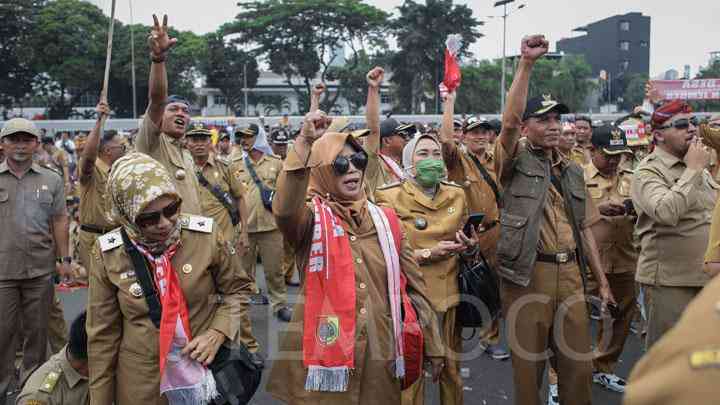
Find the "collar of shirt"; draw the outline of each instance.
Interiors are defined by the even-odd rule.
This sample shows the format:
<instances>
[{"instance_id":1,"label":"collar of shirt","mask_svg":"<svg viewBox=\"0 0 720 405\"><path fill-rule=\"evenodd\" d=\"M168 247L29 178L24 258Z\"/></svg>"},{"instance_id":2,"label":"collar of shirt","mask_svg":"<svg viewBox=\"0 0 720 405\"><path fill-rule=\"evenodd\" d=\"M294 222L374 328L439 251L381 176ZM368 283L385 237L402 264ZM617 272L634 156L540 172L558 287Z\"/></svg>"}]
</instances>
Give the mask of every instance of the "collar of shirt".
<instances>
[{"instance_id":1,"label":"collar of shirt","mask_svg":"<svg viewBox=\"0 0 720 405\"><path fill-rule=\"evenodd\" d=\"M97 167L101 172L106 174L109 173L110 169L110 165L109 167L102 159L97 158L95 161L95 163Z\"/></svg>"},{"instance_id":2,"label":"collar of shirt","mask_svg":"<svg viewBox=\"0 0 720 405\"><path fill-rule=\"evenodd\" d=\"M552 148L550 161L552 167L557 167L566 162L567 160L560 151L556 148ZM526 138L527 140L527 146L531 151L537 155L544 157L546 156L545 151L543 148L535 146L530 140Z\"/></svg>"},{"instance_id":3,"label":"collar of shirt","mask_svg":"<svg viewBox=\"0 0 720 405\"><path fill-rule=\"evenodd\" d=\"M657 147L654 152L663 164L669 168L673 167L677 164L682 164L684 167L685 165L684 161L671 154L660 147Z\"/></svg>"},{"instance_id":4,"label":"collar of shirt","mask_svg":"<svg viewBox=\"0 0 720 405\"><path fill-rule=\"evenodd\" d=\"M8 172L12 173L7 163L7 161L3 161L0 165L0 173L3 173ZM28 170L28 172L33 171L37 173L41 172L40 171L40 166L35 162L34 161Z\"/></svg>"},{"instance_id":5,"label":"collar of shirt","mask_svg":"<svg viewBox=\"0 0 720 405\"><path fill-rule=\"evenodd\" d=\"M467 153L478 158L481 164L485 165L490 164L494 160L494 156L486 150L485 149L481 155L479 155L475 154L468 150L467 149Z\"/></svg>"},{"instance_id":6,"label":"collar of shirt","mask_svg":"<svg viewBox=\"0 0 720 405\"><path fill-rule=\"evenodd\" d=\"M67 358L67 346L59 353L60 357L60 364L61 368L70 388L74 388L80 381L87 380L88 378L78 373L71 365Z\"/></svg>"}]
</instances>

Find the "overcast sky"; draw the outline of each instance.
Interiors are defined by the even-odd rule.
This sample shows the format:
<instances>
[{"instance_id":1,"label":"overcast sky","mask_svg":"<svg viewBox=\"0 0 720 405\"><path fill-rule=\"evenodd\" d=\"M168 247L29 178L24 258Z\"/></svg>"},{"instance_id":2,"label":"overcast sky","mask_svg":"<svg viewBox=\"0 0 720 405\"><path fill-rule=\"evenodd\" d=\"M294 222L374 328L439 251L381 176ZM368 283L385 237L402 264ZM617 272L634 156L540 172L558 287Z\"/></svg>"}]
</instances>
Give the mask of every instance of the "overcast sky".
<instances>
[{"instance_id":1,"label":"overcast sky","mask_svg":"<svg viewBox=\"0 0 720 405\"><path fill-rule=\"evenodd\" d=\"M685 0L681 2L663 0L517 0L515 4L526 4L525 8L517 11L508 18L508 54L518 53L521 38L526 34L541 33L548 37L554 50L556 40L577 35L571 29L614 15L637 11L651 17L651 46L650 75L654 76L673 67L682 73L684 65L689 64L693 75L697 73L699 67L707 65L710 51L720 51L720 0ZM150 25L153 13L169 15L170 24L182 30L191 30L200 34L215 30L220 24L232 20L240 10L236 0L202 0L197 2L182 0L118 0L116 14L122 22L130 22L129 1L133 2L135 21ZM486 22L480 31L485 35L471 49L478 59L493 58L502 56L502 18L487 19L489 15L500 14L501 9L492 9L493 0L454 0L459 4L465 4L471 7L475 17ZM396 7L404 0L364 0L389 12L397 13ZM89 0L109 14L111 0Z\"/></svg>"}]
</instances>

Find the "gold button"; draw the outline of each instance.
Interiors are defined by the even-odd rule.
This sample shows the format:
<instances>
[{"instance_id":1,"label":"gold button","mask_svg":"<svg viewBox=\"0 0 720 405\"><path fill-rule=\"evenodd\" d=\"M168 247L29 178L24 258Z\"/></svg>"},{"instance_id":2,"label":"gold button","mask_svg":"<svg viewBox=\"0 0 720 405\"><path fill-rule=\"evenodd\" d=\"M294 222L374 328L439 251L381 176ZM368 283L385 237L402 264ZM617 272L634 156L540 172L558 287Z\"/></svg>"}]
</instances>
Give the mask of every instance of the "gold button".
<instances>
[{"instance_id":1,"label":"gold button","mask_svg":"<svg viewBox=\"0 0 720 405\"><path fill-rule=\"evenodd\" d=\"M471 183L470 180L467 180L464 182L465 186L470 186Z\"/></svg>"},{"instance_id":2,"label":"gold button","mask_svg":"<svg viewBox=\"0 0 720 405\"><path fill-rule=\"evenodd\" d=\"M353 235L351 235L350 238L351 241L356 241L357 239L357 237Z\"/></svg>"},{"instance_id":3,"label":"gold button","mask_svg":"<svg viewBox=\"0 0 720 405\"><path fill-rule=\"evenodd\" d=\"M455 207L450 207L449 209L448 207L448 212L449 214L453 214L456 210Z\"/></svg>"},{"instance_id":4,"label":"gold button","mask_svg":"<svg viewBox=\"0 0 720 405\"><path fill-rule=\"evenodd\" d=\"M141 287L138 283L133 283L129 288L129 290L130 294L136 298L138 298L142 296L143 295L143 291Z\"/></svg>"},{"instance_id":5,"label":"gold button","mask_svg":"<svg viewBox=\"0 0 720 405\"><path fill-rule=\"evenodd\" d=\"M184 180L186 177L186 173L184 170L180 169L176 171L175 176L177 180Z\"/></svg>"},{"instance_id":6,"label":"gold button","mask_svg":"<svg viewBox=\"0 0 720 405\"><path fill-rule=\"evenodd\" d=\"M366 284L364 283L360 283L359 286L360 289L364 289L366 288Z\"/></svg>"},{"instance_id":7,"label":"gold button","mask_svg":"<svg viewBox=\"0 0 720 405\"><path fill-rule=\"evenodd\" d=\"M365 315L367 311L366 310L365 308L361 308L360 311L361 314L364 315Z\"/></svg>"},{"instance_id":8,"label":"gold button","mask_svg":"<svg viewBox=\"0 0 720 405\"><path fill-rule=\"evenodd\" d=\"M361 258L356 258L356 262L357 264L361 264L363 262Z\"/></svg>"},{"instance_id":9,"label":"gold button","mask_svg":"<svg viewBox=\"0 0 720 405\"><path fill-rule=\"evenodd\" d=\"M192 265L190 264L185 264L182 268L182 272L185 274L190 274L192 271Z\"/></svg>"}]
</instances>

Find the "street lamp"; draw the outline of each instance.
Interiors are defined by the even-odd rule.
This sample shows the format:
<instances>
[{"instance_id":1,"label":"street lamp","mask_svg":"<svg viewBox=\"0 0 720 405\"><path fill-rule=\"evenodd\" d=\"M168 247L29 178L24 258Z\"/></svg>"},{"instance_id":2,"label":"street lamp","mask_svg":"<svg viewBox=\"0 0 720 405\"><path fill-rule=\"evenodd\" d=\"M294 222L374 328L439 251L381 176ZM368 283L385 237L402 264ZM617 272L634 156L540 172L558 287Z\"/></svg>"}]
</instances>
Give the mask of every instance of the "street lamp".
<instances>
[{"instance_id":1,"label":"street lamp","mask_svg":"<svg viewBox=\"0 0 720 405\"><path fill-rule=\"evenodd\" d=\"M133 17L132 0L129 0L130 16L130 22L131 56L131 73L132 87L133 109L133 119L137 119L137 107L136 84L135 56L134 35L134 30L133 26L134 24Z\"/></svg>"},{"instance_id":2,"label":"street lamp","mask_svg":"<svg viewBox=\"0 0 720 405\"><path fill-rule=\"evenodd\" d=\"M503 14L497 17L503 17L503 53L502 60L501 93L501 105L500 111L502 115L505 106L506 86L506 24L507 18L513 11L508 13L507 5L511 3L515 2L515 0L500 0L495 2L493 7L503 6ZM519 10L525 7L525 4L520 4L514 11ZM487 16L490 18L494 18L496 16Z\"/></svg>"}]
</instances>

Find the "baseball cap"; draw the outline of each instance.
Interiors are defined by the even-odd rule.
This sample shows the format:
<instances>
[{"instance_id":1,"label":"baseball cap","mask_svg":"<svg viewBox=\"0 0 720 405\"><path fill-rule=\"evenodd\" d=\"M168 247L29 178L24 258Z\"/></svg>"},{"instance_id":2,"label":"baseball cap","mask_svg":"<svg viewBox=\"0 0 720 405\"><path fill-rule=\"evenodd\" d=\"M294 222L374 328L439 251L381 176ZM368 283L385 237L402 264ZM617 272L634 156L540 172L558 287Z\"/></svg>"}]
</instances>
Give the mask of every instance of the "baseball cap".
<instances>
[{"instance_id":1,"label":"baseball cap","mask_svg":"<svg viewBox=\"0 0 720 405\"><path fill-rule=\"evenodd\" d=\"M211 131L202 123L191 123L190 127L186 132L186 137L203 137L201 136L211 137Z\"/></svg>"},{"instance_id":2,"label":"baseball cap","mask_svg":"<svg viewBox=\"0 0 720 405\"><path fill-rule=\"evenodd\" d=\"M255 124L251 124L246 128L244 128L236 130L235 134L238 135L245 137L253 137L259 134L259 127Z\"/></svg>"},{"instance_id":3,"label":"baseball cap","mask_svg":"<svg viewBox=\"0 0 720 405\"><path fill-rule=\"evenodd\" d=\"M541 116L550 112L554 111L560 114L569 114L569 108L564 104L552 99L551 95L548 94L528 99L523 117L523 121L529 118Z\"/></svg>"},{"instance_id":4,"label":"baseball cap","mask_svg":"<svg viewBox=\"0 0 720 405\"><path fill-rule=\"evenodd\" d=\"M22 118L13 118L5 123L5 124L0 132L0 139L13 134L20 133L26 133L35 136L39 140L41 136L39 130L32 121Z\"/></svg>"},{"instance_id":5,"label":"baseball cap","mask_svg":"<svg viewBox=\"0 0 720 405\"><path fill-rule=\"evenodd\" d=\"M288 144L289 140L289 136L287 132L283 129L276 129L272 131L271 136L271 142L274 144L283 145Z\"/></svg>"},{"instance_id":6,"label":"baseball cap","mask_svg":"<svg viewBox=\"0 0 720 405\"><path fill-rule=\"evenodd\" d=\"M616 155L624 153L632 154L632 151L628 148L626 134L620 127L605 124L599 127L594 130L591 140L593 146L603 150L603 152L609 155Z\"/></svg>"},{"instance_id":7,"label":"baseball cap","mask_svg":"<svg viewBox=\"0 0 720 405\"><path fill-rule=\"evenodd\" d=\"M351 135L355 138L359 138L367 136L371 133L371 130L367 128L363 129L356 130L351 132Z\"/></svg>"},{"instance_id":8,"label":"baseball cap","mask_svg":"<svg viewBox=\"0 0 720 405\"><path fill-rule=\"evenodd\" d=\"M229 133L225 132L221 132L219 136L219 140L230 139L231 137Z\"/></svg>"},{"instance_id":9,"label":"baseball cap","mask_svg":"<svg viewBox=\"0 0 720 405\"><path fill-rule=\"evenodd\" d=\"M454 119L453 121L453 125L454 129L458 129L463 127L463 121L459 119Z\"/></svg>"},{"instance_id":10,"label":"baseball cap","mask_svg":"<svg viewBox=\"0 0 720 405\"><path fill-rule=\"evenodd\" d=\"M482 128L487 129L492 131L493 127L489 121L485 118L481 117L470 117L465 124L464 132L468 132L473 130L477 128Z\"/></svg>"},{"instance_id":11,"label":"baseball cap","mask_svg":"<svg viewBox=\"0 0 720 405\"><path fill-rule=\"evenodd\" d=\"M381 138L389 137L395 135L399 135L407 139L412 138L417 131L414 124L404 124L399 122L393 118L389 118L382 122L380 128L380 132Z\"/></svg>"}]
</instances>

